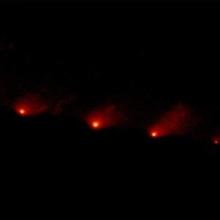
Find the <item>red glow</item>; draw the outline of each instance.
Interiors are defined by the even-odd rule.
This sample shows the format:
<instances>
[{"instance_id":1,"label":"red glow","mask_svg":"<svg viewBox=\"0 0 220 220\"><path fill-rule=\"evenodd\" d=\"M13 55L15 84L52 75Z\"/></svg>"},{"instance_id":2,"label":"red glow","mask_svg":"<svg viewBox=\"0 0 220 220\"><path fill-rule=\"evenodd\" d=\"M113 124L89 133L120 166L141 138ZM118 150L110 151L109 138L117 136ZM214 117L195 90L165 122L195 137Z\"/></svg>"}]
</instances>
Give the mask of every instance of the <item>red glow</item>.
<instances>
[{"instance_id":1,"label":"red glow","mask_svg":"<svg viewBox=\"0 0 220 220\"><path fill-rule=\"evenodd\" d=\"M178 105L176 106L168 112L163 115L156 124L155 124L150 128L150 132L151 137L155 138L159 136L161 137L165 136L174 135L179 135L183 134L188 131L189 127L192 123L192 116L191 112L189 108L183 105Z\"/></svg>"},{"instance_id":2,"label":"red glow","mask_svg":"<svg viewBox=\"0 0 220 220\"><path fill-rule=\"evenodd\" d=\"M88 122L90 127L95 130L98 130L104 128L105 126L103 119L99 118L94 119L92 120L91 118L90 122Z\"/></svg>"},{"instance_id":3,"label":"red glow","mask_svg":"<svg viewBox=\"0 0 220 220\"><path fill-rule=\"evenodd\" d=\"M16 106L16 109L15 110L18 115L24 117L26 117L30 115L30 108L29 110L28 106L20 105L22 106Z\"/></svg>"},{"instance_id":4,"label":"red glow","mask_svg":"<svg viewBox=\"0 0 220 220\"><path fill-rule=\"evenodd\" d=\"M96 129L100 128L100 122L99 121L95 121L93 122L92 123L92 127Z\"/></svg>"},{"instance_id":5,"label":"red glow","mask_svg":"<svg viewBox=\"0 0 220 220\"><path fill-rule=\"evenodd\" d=\"M41 100L39 96L35 95L26 95L26 96L19 98L14 104L14 108L16 112L19 116L21 116L25 117L38 115L47 111L47 105Z\"/></svg>"},{"instance_id":6,"label":"red glow","mask_svg":"<svg viewBox=\"0 0 220 220\"><path fill-rule=\"evenodd\" d=\"M117 106L111 105L106 105L108 106L103 106L99 107L91 112L87 117L86 120L89 126L93 129L101 129L106 128L117 125L117 124L121 122L121 116L116 107Z\"/></svg>"},{"instance_id":7,"label":"red glow","mask_svg":"<svg viewBox=\"0 0 220 220\"><path fill-rule=\"evenodd\" d=\"M216 145L220 143L218 140L214 140L214 144L216 144Z\"/></svg>"},{"instance_id":8,"label":"red glow","mask_svg":"<svg viewBox=\"0 0 220 220\"><path fill-rule=\"evenodd\" d=\"M214 137L212 141L213 141L213 144L218 145L220 145L220 137Z\"/></svg>"},{"instance_id":9,"label":"red glow","mask_svg":"<svg viewBox=\"0 0 220 220\"><path fill-rule=\"evenodd\" d=\"M18 105L14 108L17 108L15 110L17 114L23 117L25 117L29 116L33 114L30 107L26 104L27 105Z\"/></svg>"},{"instance_id":10,"label":"red glow","mask_svg":"<svg viewBox=\"0 0 220 220\"><path fill-rule=\"evenodd\" d=\"M18 110L18 113L23 116L25 116L27 112L26 111L26 110L22 108Z\"/></svg>"},{"instance_id":11,"label":"red glow","mask_svg":"<svg viewBox=\"0 0 220 220\"><path fill-rule=\"evenodd\" d=\"M158 137L158 132L154 131L155 132L151 132L151 137L156 138Z\"/></svg>"}]
</instances>

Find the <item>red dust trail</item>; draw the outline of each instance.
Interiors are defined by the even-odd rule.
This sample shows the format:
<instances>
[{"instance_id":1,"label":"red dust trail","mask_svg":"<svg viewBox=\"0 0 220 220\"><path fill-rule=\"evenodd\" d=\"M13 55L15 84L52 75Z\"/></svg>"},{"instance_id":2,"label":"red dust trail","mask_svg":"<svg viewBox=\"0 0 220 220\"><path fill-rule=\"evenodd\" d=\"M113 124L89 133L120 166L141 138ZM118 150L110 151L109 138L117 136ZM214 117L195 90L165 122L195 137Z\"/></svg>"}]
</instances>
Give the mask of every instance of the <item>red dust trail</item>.
<instances>
[{"instance_id":1,"label":"red dust trail","mask_svg":"<svg viewBox=\"0 0 220 220\"><path fill-rule=\"evenodd\" d=\"M14 104L14 109L15 111L18 115L23 117L36 116L41 114L47 112L48 108L48 107L46 104L39 96L35 95L26 95L16 100Z\"/></svg>"},{"instance_id":2,"label":"red dust trail","mask_svg":"<svg viewBox=\"0 0 220 220\"><path fill-rule=\"evenodd\" d=\"M188 131L189 128L192 121L192 114L188 106L182 105L176 105L169 111L164 114L148 131L150 136L153 138L155 138L173 135L181 135Z\"/></svg>"},{"instance_id":3,"label":"red dust trail","mask_svg":"<svg viewBox=\"0 0 220 220\"><path fill-rule=\"evenodd\" d=\"M118 110L116 106L112 105L105 105L107 106L102 106L98 107L91 112L87 115L86 120L87 124L93 129L95 130L102 129L110 127L115 126L121 123L122 119L121 113Z\"/></svg>"}]
</instances>

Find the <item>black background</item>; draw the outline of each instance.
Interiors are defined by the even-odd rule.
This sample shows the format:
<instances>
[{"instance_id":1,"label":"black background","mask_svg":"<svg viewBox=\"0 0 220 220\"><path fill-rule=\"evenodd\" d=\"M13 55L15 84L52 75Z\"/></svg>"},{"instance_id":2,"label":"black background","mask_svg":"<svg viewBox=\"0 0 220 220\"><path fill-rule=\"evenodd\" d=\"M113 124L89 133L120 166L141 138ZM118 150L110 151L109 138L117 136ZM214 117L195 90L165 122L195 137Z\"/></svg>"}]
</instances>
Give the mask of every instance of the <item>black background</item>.
<instances>
[{"instance_id":1,"label":"black background","mask_svg":"<svg viewBox=\"0 0 220 220\"><path fill-rule=\"evenodd\" d=\"M13 66L6 66L7 71L14 72L25 86L30 87L44 81L48 83L53 82L63 89L67 87L79 93L88 94L96 96L108 96L124 94L134 94L148 96L160 103L171 101L184 101L196 104L217 107L218 91L218 50L219 46L218 37L218 4L213 2L204 3L178 1L174 2L154 1L130 2L83 2L78 1L56 2L36 2L29 1L29 3L11 4L1 7L1 12L2 35L16 43L16 50L12 60Z\"/></svg>"},{"instance_id":2,"label":"black background","mask_svg":"<svg viewBox=\"0 0 220 220\"><path fill-rule=\"evenodd\" d=\"M23 170L25 177L31 173L35 179L36 173L51 174L49 178L58 175L65 179L74 170L84 179L119 177L132 176L136 178L146 172L151 176L163 174L167 177L167 170L171 175L178 174L182 177L183 171L190 180L188 174L199 173L210 167L213 172L219 155L219 147L213 146L206 137L217 131L220 123L219 110L219 6L219 2L155 1L120 2L108 1L97 2L73 1L58 2L50 1L3 2L0 9L1 41L0 80L2 105L1 110L1 123L3 150L7 162L5 166L15 171ZM100 132L92 132L79 116L68 118L45 115L34 118L19 118L13 111L11 104L18 97L33 90L42 93L42 86L50 100L61 99L67 95L77 97L78 105L74 106L77 114L113 99L126 104L140 121L145 113L155 119L158 112L165 112L168 106L183 103L189 105L202 120L201 139L195 140L190 137L179 138L173 137L154 141L147 137L145 128L141 129L136 127L108 129Z\"/></svg>"},{"instance_id":3,"label":"black background","mask_svg":"<svg viewBox=\"0 0 220 220\"><path fill-rule=\"evenodd\" d=\"M219 66L218 62L219 40L218 28L219 18L219 2L183 1L84 1L26 1L1 3L1 95L3 102L8 108L12 108L11 103L20 96L33 91L40 93L46 93L50 100L61 99L66 95L77 97L79 105L75 105L76 112L81 114L84 110L109 101L115 100L130 107L130 111L135 112L136 118L142 118L144 114L151 115L156 118L158 112L166 111L168 107L180 103L190 105L197 115L203 120L208 133L218 130L219 124L218 78Z\"/></svg>"}]
</instances>

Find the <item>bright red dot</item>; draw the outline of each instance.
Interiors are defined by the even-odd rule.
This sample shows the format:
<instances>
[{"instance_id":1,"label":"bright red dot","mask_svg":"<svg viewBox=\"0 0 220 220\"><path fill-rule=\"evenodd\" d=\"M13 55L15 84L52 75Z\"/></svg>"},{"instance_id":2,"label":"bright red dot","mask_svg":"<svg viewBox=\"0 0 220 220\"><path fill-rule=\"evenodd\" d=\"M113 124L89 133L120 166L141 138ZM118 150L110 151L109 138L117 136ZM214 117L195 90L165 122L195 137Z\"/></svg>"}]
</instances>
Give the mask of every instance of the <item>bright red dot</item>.
<instances>
[{"instance_id":1,"label":"bright red dot","mask_svg":"<svg viewBox=\"0 0 220 220\"><path fill-rule=\"evenodd\" d=\"M22 108L18 110L18 112L21 116L25 116L27 113L27 111L23 108Z\"/></svg>"},{"instance_id":2,"label":"bright red dot","mask_svg":"<svg viewBox=\"0 0 220 220\"><path fill-rule=\"evenodd\" d=\"M151 132L151 137L155 138L158 137L158 132L154 131L155 132Z\"/></svg>"},{"instance_id":3,"label":"bright red dot","mask_svg":"<svg viewBox=\"0 0 220 220\"><path fill-rule=\"evenodd\" d=\"M96 129L100 128L100 122L99 121L96 121L92 122L92 126L95 130Z\"/></svg>"}]
</instances>

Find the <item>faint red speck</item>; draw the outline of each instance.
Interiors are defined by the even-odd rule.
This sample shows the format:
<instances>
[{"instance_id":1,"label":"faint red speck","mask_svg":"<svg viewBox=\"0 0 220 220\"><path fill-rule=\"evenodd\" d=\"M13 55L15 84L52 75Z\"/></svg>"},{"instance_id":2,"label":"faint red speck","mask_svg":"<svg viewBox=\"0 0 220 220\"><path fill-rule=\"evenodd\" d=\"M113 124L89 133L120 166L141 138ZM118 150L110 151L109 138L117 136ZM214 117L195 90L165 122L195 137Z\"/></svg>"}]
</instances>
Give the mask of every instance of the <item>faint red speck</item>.
<instances>
[{"instance_id":1,"label":"faint red speck","mask_svg":"<svg viewBox=\"0 0 220 220\"><path fill-rule=\"evenodd\" d=\"M214 138L213 143L216 145L220 144L220 140L219 139L215 139Z\"/></svg>"}]
</instances>

